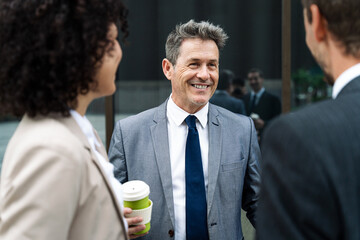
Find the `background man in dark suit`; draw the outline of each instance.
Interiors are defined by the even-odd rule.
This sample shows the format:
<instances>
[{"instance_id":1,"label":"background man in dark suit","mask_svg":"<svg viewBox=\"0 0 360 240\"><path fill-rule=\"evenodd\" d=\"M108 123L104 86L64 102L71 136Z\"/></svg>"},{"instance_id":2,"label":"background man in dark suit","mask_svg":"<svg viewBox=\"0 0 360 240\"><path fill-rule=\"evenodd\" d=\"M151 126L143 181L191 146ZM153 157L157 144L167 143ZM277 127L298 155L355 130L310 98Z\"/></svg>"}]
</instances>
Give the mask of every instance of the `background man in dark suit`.
<instances>
[{"instance_id":1,"label":"background man in dark suit","mask_svg":"<svg viewBox=\"0 0 360 240\"><path fill-rule=\"evenodd\" d=\"M258 135L261 136L263 130L270 120L277 116L281 113L281 106L279 98L272 94L266 91L263 85L264 78L262 70L255 68L249 69L248 76L249 84L251 88L251 92L244 96L244 100L246 108L247 115L251 117L254 121L255 126L258 132Z\"/></svg>"},{"instance_id":2,"label":"background man in dark suit","mask_svg":"<svg viewBox=\"0 0 360 240\"><path fill-rule=\"evenodd\" d=\"M258 239L290 239L294 240L303 239L337 239L356 240L360 239L360 61L360 19L359 14L360 0L303 0L306 37L306 42L314 57L322 68L326 76L326 81L333 86L332 99L316 104L292 114L281 117L273 122L265 132L262 146L263 158L263 177L257 229Z\"/></svg>"},{"instance_id":3,"label":"background man in dark suit","mask_svg":"<svg viewBox=\"0 0 360 240\"><path fill-rule=\"evenodd\" d=\"M235 113L240 114L246 115L244 103L243 101L234 97L230 95L230 88L234 77L234 73L231 70L225 69L221 71L220 70L219 79L219 80L217 88L213 96L211 98L209 102L229 110Z\"/></svg>"}]
</instances>

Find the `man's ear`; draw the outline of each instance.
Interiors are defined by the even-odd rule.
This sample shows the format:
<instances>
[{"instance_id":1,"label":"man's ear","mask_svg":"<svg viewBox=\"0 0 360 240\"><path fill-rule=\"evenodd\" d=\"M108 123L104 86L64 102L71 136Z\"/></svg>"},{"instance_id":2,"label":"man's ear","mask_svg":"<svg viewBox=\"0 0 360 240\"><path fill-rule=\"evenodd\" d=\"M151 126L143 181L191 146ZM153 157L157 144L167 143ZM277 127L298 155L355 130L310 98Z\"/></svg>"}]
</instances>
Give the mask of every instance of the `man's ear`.
<instances>
[{"instance_id":1,"label":"man's ear","mask_svg":"<svg viewBox=\"0 0 360 240\"><path fill-rule=\"evenodd\" d=\"M173 74L173 70L174 68L172 64L168 59L164 58L162 62L162 66L163 72L167 79L170 80L171 80Z\"/></svg>"},{"instance_id":2,"label":"man's ear","mask_svg":"<svg viewBox=\"0 0 360 240\"><path fill-rule=\"evenodd\" d=\"M327 20L324 17L321 13L317 5L313 4L312 4L309 9L312 15L312 20L311 27L314 34L314 36L317 42L320 42L326 39L328 32L327 26L328 26Z\"/></svg>"}]
</instances>

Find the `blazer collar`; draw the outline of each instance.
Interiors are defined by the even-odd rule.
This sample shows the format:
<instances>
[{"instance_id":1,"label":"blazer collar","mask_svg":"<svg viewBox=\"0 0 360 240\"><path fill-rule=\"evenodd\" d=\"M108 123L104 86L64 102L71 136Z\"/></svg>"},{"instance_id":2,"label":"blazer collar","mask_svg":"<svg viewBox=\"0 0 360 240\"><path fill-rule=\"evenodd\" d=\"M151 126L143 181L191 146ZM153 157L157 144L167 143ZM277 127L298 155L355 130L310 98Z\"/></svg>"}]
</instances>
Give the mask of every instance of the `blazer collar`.
<instances>
[{"instance_id":1,"label":"blazer collar","mask_svg":"<svg viewBox=\"0 0 360 240\"><path fill-rule=\"evenodd\" d=\"M169 213L173 226L175 226L174 206L172 186L171 167L170 158L168 137L167 122L166 113L167 99L164 103L159 106L155 112L153 119L154 124L150 126L151 135L155 153L156 160L161 181L162 186L164 190L165 199L166 201Z\"/></svg>"},{"instance_id":2,"label":"blazer collar","mask_svg":"<svg viewBox=\"0 0 360 240\"><path fill-rule=\"evenodd\" d=\"M221 119L218 111L213 104L209 104L209 155L208 162L209 160L208 167L208 189L207 195L208 215L213 203L214 193L215 193L218 176L219 175L220 163L222 144L222 140Z\"/></svg>"}]
</instances>

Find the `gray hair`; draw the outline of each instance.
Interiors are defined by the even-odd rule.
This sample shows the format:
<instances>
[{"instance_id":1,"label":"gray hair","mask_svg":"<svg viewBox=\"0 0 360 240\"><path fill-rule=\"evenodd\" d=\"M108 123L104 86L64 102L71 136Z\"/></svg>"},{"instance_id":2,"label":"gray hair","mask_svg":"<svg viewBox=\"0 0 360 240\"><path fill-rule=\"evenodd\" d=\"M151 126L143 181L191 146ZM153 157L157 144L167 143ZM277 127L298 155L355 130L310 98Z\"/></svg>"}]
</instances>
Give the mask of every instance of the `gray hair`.
<instances>
[{"instance_id":1,"label":"gray hair","mask_svg":"<svg viewBox=\"0 0 360 240\"><path fill-rule=\"evenodd\" d=\"M183 40L191 38L199 38L203 40L213 40L216 44L220 51L225 45L226 40L228 39L228 35L225 32L220 26L216 26L211 23L207 21L196 22L193 20L191 20L186 23L177 25L175 29L168 35L165 47L166 54L166 58L175 66L177 59L179 55L180 47Z\"/></svg>"}]
</instances>

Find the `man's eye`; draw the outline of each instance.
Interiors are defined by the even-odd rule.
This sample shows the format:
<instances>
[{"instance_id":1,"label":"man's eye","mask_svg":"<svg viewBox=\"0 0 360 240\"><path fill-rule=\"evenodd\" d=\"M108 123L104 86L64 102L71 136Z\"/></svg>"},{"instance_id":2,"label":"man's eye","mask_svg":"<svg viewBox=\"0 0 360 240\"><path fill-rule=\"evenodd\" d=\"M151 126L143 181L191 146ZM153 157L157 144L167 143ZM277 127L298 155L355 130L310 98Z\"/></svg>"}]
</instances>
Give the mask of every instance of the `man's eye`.
<instances>
[{"instance_id":1,"label":"man's eye","mask_svg":"<svg viewBox=\"0 0 360 240\"><path fill-rule=\"evenodd\" d=\"M200 64L196 63L190 63L189 66L194 66L192 67L197 66Z\"/></svg>"}]
</instances>

